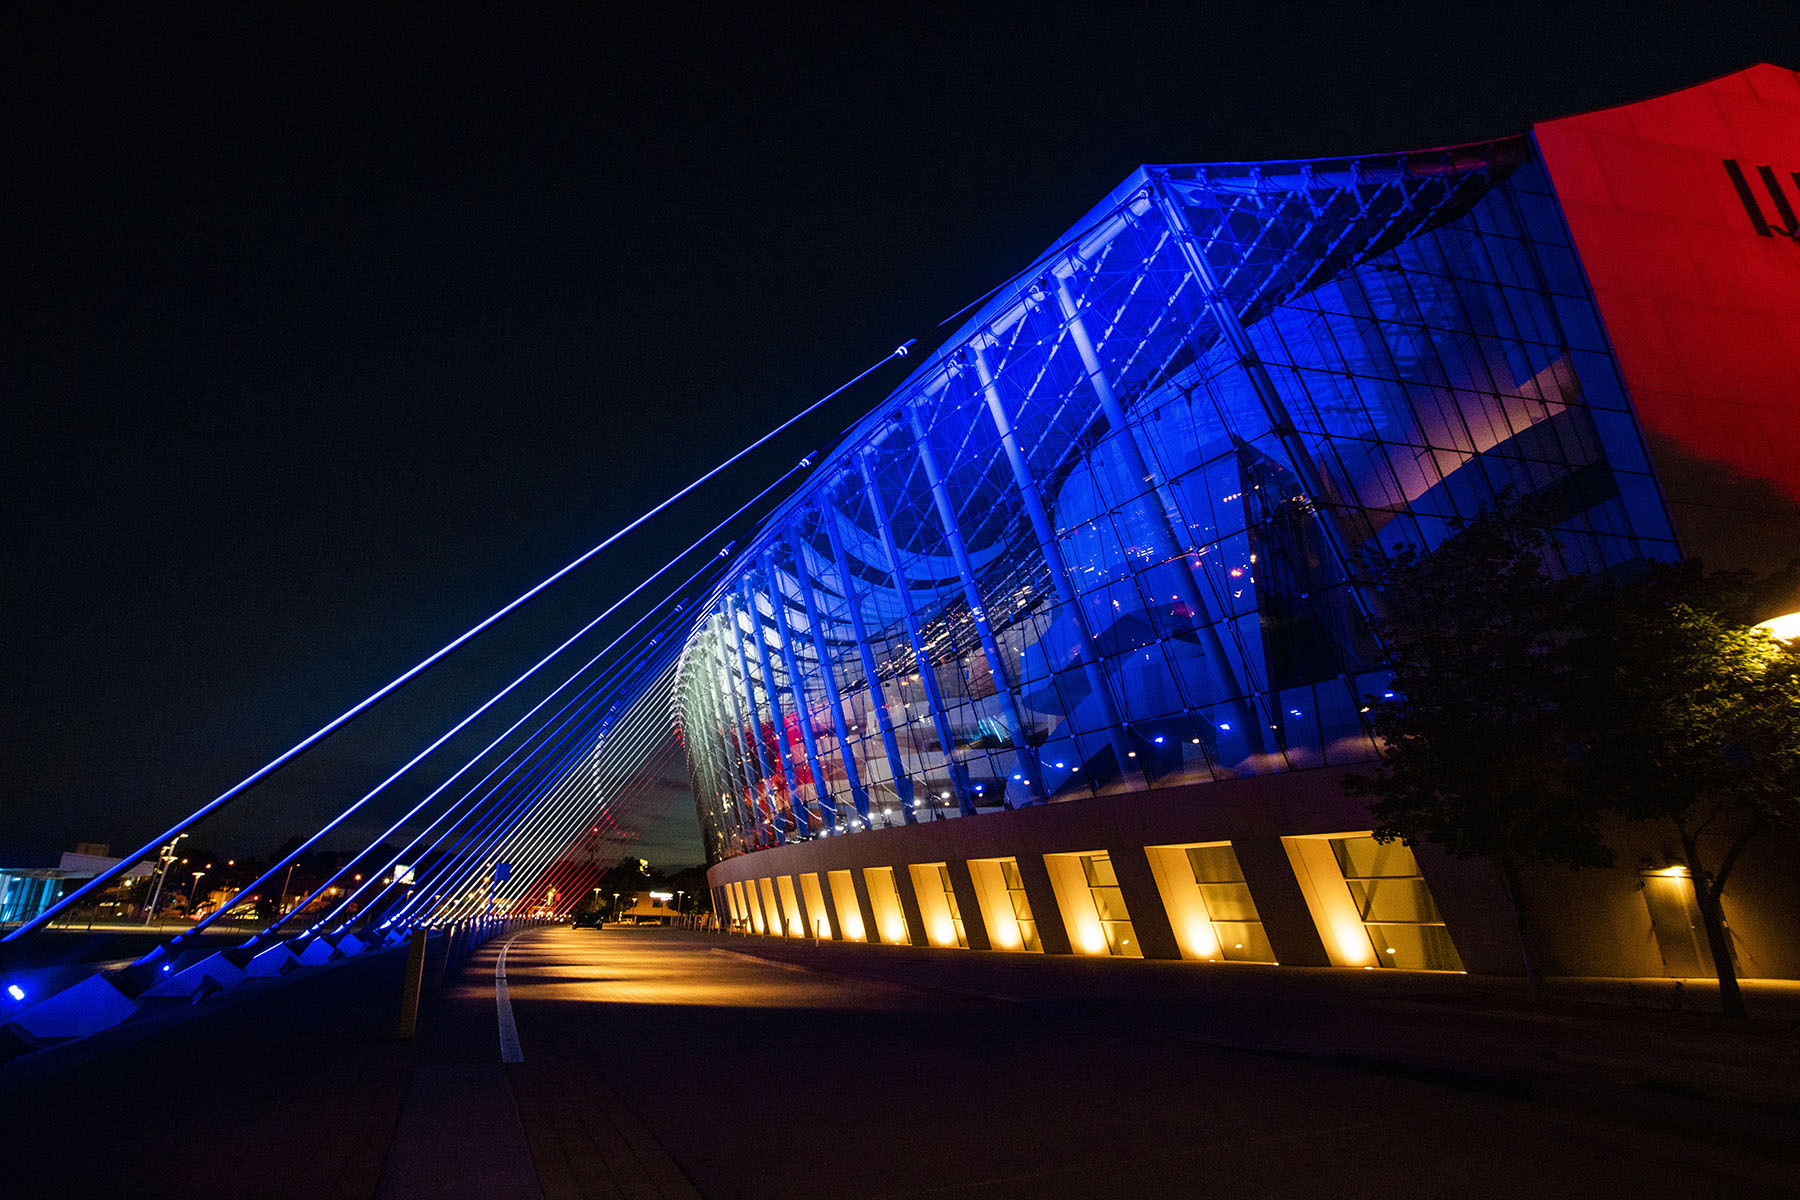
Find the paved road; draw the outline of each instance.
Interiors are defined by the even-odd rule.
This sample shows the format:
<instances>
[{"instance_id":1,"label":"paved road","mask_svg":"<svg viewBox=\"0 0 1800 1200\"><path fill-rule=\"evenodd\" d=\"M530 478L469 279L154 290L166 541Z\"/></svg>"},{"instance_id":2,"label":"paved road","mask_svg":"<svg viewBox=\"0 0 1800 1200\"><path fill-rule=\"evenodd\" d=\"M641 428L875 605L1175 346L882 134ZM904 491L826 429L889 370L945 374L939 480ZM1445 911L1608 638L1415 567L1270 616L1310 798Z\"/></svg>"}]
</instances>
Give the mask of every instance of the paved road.
<instances>
[{"instance_id":1,"label":"paved road","mask_svg":"<svg viewBox=\"0 0 1800 1200\"><path fill-rule=\"evenodd\" d=\"M709 1197L1575 1196L1775 1195L1800 1181L1781 1156L1627 1126L1566 1109L1294 1058L1254 1055L1192 1042L1153 1018L1157 1005L1123 1005L1114 1021L1089 968L1077 990L1091 1002L1080 1013L943 990L940 975L926 989L857 974L882 963L882 950L725 942L652 931L551 929L527 935L508 953L508 984L524 1060L512 1080L529 1128L557 1109L628 1108L700 1192ZM553 1170L555 1138L532 1140L545 1197L599 1194L577 1168ZM800 952L831 970L763 957ZM1046 962L1043 982L1065 979L1066 964Z\"/></svg>"},{"instance_id":2,"label":"paved road","mask_svg":"<svg viewBox=\"0 0 1800 1200\"><path fill-rule=\"evenodd\" d=\"M1800 1194L1800 1170L1780 1130L1796 1111L1770 1100L1767 1087L1789 1079L1800 1033L1786 1020L1733 1031L1694 1015L1493 1016L1409 995L1468 986L1451 980L1282 976L1234 969L805 945L648 930L578 931L556 927L524 933L506 947L505 972L520 1062L504 1062L495 972L503 945L491 942L423 1013L419 1039L397 1044L390 1035L400 955L376 956L242 1001L0 1097L7 1180L49 1195L443 1197L1210 1197L1767 1196ZM1557 1058L1554 1078L1581 1072L1598 1087L1644 1069L1644 1030L1671 1055L1656 1071L1723 1061L1724 1080L1749 1096L1703 1103L1674 1086L1619 1120L1569 1104L1486 1094L1493 1070L1540 1035L1591 1047L1587 1060ZM1396 1078L1408 1045L1422 1062L1449 1055L1476 1062L1470 1077ZM1719 1135L1721 1110L1763 1122L1743 1138ZM1353 1042L1358 1058L1333 1065L1320 1052ZM1267 1052L1282 1037L1295 1052Z\"/></svg>"}]
</instances>

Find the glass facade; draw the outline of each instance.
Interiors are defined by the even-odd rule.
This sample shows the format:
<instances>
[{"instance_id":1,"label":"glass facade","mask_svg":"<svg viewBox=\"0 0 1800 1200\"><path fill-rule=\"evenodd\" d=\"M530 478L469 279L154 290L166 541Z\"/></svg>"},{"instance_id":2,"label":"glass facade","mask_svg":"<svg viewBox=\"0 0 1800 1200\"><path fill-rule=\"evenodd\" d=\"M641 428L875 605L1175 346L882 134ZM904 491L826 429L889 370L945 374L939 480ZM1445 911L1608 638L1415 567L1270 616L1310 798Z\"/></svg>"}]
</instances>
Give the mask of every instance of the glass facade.
<instances>
[{"instance_id":1,"label":"glass facade","mask_svg":"<svg viewBox=\"0 0 1800 1200\"><path fill-rule=\"evenodd\" d=\"M755 538L689 634L676 696L702 827L714 860L788 842L1069 799L1357 762L1373 755L1360 707L1387 686L1370 621L1381 600L1357 582L1356 566L1371 549L1431 545L1503 491L1537 498L1554 523L1559 568L1589 571L1676 553L1665 510L1557 205L1524 139L1402 158L1143 168L996 297L847 436Z\"/></svg>"}]
</instances>

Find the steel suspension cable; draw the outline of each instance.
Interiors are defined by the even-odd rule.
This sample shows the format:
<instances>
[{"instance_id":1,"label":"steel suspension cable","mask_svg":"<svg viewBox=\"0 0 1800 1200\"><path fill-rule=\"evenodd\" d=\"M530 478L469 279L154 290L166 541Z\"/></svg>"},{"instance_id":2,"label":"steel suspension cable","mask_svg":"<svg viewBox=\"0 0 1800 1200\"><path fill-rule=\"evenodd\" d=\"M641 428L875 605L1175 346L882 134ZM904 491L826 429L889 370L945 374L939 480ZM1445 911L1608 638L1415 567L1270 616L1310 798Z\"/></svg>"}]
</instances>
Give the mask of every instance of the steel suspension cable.
<instances>
[{"instance_id":1,"label":"steel suspension cable","mask_svg":"<svg viewBox=\"0 0 1800 1200\"><path fill-rule=\"evenodd\" d=\"M40 928L84 896L109 883L179 833L232 802L245 791L359 715L639 527L738 462L892 360L906 358L916 340L909 340L819 399L808 405L609 535L605 539L323 725L166 830L42 912L0 938L0 943L11 942Z\"/></svg>"}]
</instances>

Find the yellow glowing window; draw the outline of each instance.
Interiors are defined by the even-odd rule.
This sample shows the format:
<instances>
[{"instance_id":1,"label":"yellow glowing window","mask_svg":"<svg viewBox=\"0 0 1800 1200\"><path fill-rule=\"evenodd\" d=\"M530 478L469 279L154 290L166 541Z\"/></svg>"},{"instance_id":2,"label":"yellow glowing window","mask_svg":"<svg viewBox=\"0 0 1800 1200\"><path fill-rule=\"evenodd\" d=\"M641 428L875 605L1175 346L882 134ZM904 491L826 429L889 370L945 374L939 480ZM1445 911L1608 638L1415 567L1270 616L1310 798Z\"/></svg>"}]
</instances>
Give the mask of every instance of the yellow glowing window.
<instances>
[{"instance_id":1,"label":"yellow glowing window","mask_svg":"<svg viewBox=\"0 0 1800 1200\"><path fill-rule=\"evenodd\" d=\"M864 877L881 942L892 945L907 945L910 941L898 893L894 871L891 866L864 868Z\"/></svg>"},{"instance_id":2,"label":"yellow glowing window","mask_svg":"<svg viewBox=\"0 0 1800 1200\"><path fill-rule=\"evenodd\" d=\"M968 947L966 931L946 863L911 864L910 870L917 899L931 944L942 947Z\"/></svg>"},{"instance_id":3,"label":"yellow glowing window","mask_svg":"<svg viewBox=\"0 0 1800 1200\"><path fill-rule=\"evenodd\" d=\"M1411 848L1399 841L1380 843L1370 835L1330 838L1331 848L1378 965L1413 969L1462 970L1462 965Z\"/></svg>"}]
</instances>

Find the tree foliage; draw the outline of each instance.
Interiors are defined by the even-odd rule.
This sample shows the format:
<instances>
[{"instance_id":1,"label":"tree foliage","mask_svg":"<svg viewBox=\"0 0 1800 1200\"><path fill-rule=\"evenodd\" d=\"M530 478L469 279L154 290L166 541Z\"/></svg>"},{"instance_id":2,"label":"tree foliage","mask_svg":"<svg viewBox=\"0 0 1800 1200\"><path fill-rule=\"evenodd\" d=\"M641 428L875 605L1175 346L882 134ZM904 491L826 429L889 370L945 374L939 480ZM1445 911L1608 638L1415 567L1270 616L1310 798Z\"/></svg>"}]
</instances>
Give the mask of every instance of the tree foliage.
<instances>
[{"instance_id":1,"label":"tree foliage","mask_svg":"<svg viewBox=\"0 0 1800 1200\"><path fill-rule=\"evenodd\" d=\"M1490 859L1512 911L1525 972L1535 994L1540 985L1526 936L1529 920L1519 882L1519 866L1530 861L1579 867L1609 864L1613 857L1598 833L1598 811L1574 784L1570 767L1571 698L1579 639L1576 581L1553 578L1544 570L1545 535L1508 508L1497 508L1455 525L1451 536L1431 554L1410 547L1369 564L1385 606L1376 626L1394 676L1392 692L1370 701L1370 717L1382 752L1374 773L1344 780L1351 793L1371 796L1376 837L1436 842L1454 856Z\"/></svg>"},{"instance_id":2,"label":"tree foliage","mask_svg":"<svg viewBox=\"0 0 1800 1200\"><path fill-rule=\"evenodd\" d=\"M1569 767L1571 697L1581 631L1576 581L1551 578L1544 570L1545 535L1503 510L1492 510L1457 525L1451 537L1432 554L1408 548L1371 565L1386 608L1377 623L1394 677L1392 694L1371 701L1371 723L1383 749L1376 774L1346 780L1351 791L1372 796L1378 838L1428 839L1457 856L1552 862L1575 866L1606 865L1612 857L1597 833L1597 813L1574 786Z\"/></svg>"},{"instance_id":3,"label":"tree foliage","mask_svg":"<svg viewBox=\"0 0 1800 1200\"><path fill-rule=\"evenodd\" d=\"M1544 566L1553 548L1528 509L1503 503L1459 525L1434 552L1405 550L1370 564L1386 608L1377 625L1394 674L1393 691L1369 707L1382 753L1373 773L1346 779L1348 790L1371 797L1377 837L1432 841L1455 855L1491 859L1511 903L1528 976L1537 981L1525 937L1527 919L1516 871L1524 862L1600 867L1613 859L1598 830L1604 810L1638 821L1668 821L1681 837L1728 1011L1742 1015L1720 900L1743 847L1766 828L1800 825L1800 649L1783 645L1752 625L1792 603L1798 570L1761 580L1745 573L1706 574L1698 564L1652 565L1625 578L1555 578ZM1727 848L1717 863L1704 861L1700 837L1724 834Z\"/></svg>"},{"instance_id":4,"label":"tree foliage","mask_svg":"<svg viewBox=\"0 0 1800 1200\"><path fill-rule=\"evenodd\" d=\"M1765 580L1743 573L1704 574L1695 563L1653 567L1629 584L1601 586L1583 599L1589 635L1582 644L1582 753L1575 772L1579 788L1632 821L1667 821L1680 839L1728 1014L1744 1013L1720 901L1743 848L1767 829L1800 825L1800 648L1783 645L1752 624L1793 593L1794 570ZM1701 838L1710 834L1723 838L1724 852L1715 862L1705 858Z\"/></svg>"}]
</instances>

